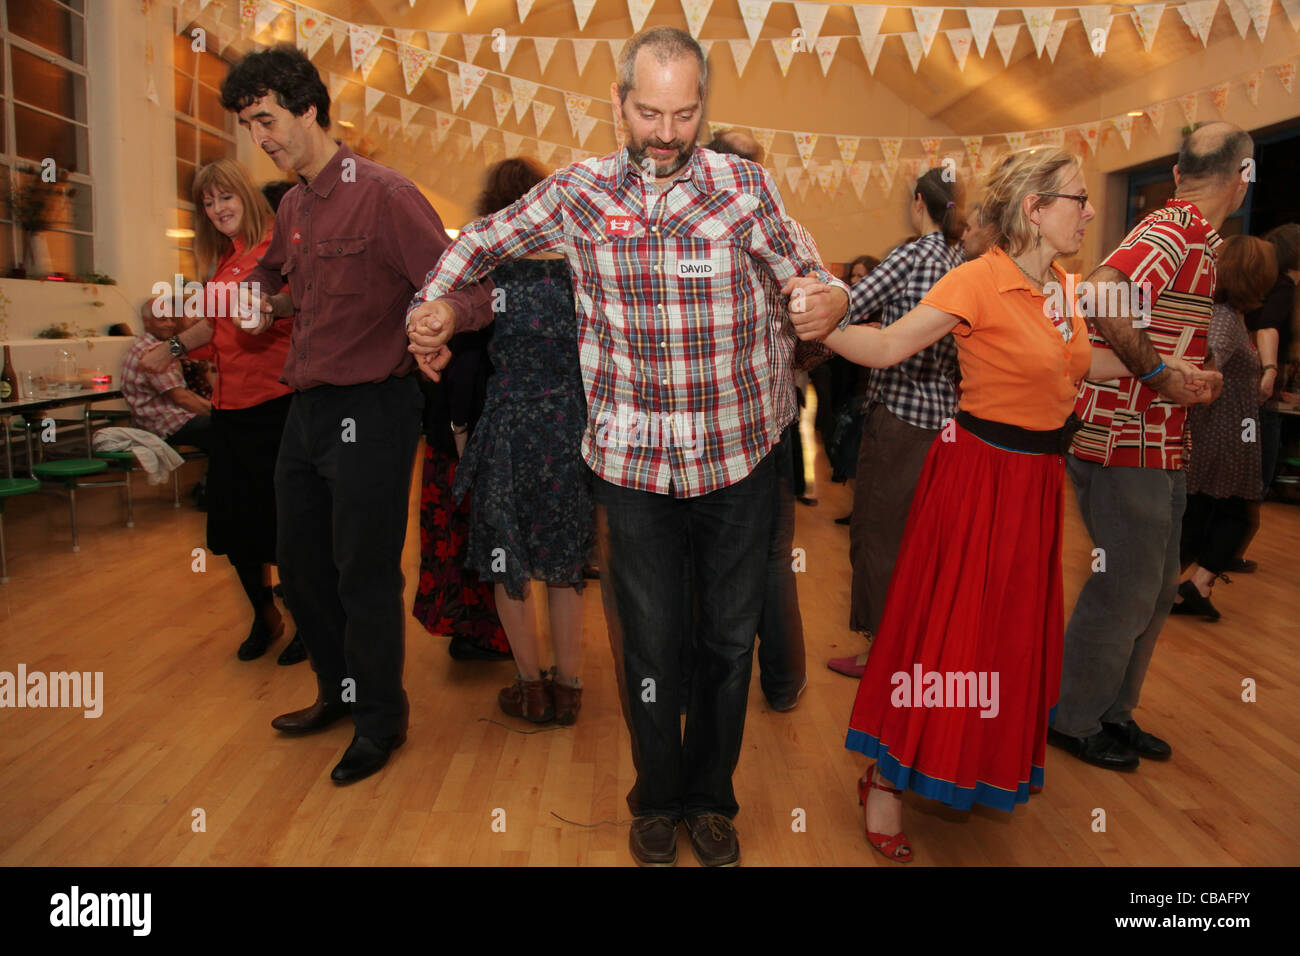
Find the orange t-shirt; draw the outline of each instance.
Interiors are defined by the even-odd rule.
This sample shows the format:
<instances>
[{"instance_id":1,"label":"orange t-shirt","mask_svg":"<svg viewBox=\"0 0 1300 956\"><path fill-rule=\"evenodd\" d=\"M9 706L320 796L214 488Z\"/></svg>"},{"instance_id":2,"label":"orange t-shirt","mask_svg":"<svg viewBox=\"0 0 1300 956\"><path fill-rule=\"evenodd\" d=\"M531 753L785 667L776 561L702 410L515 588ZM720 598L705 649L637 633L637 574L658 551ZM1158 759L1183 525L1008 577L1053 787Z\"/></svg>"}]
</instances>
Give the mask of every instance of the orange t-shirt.
<instances>
[{"instance_id":1,"label":"orange t-shirt","mask_svg":"<svg viewBox=\"0 0 1300 956\"><path fill-rule=\"evenodd\" d=\"M922 299L922 303L956 316L960 320L953 331L962 377L958 408L983 419L1043 432L1060 428L1074 409L1075 397L1090 364L1090 346L1085 321L1066 299L1073 290L1060 266L1052 266L1061 287L1050 298L1032 290L1030 282L1003 249L995 247L977 259L958 266L942 277ZM1071 324L1072 334L1068 343L1050 315L1054 311Z\"/></svg>"}]
</instances>

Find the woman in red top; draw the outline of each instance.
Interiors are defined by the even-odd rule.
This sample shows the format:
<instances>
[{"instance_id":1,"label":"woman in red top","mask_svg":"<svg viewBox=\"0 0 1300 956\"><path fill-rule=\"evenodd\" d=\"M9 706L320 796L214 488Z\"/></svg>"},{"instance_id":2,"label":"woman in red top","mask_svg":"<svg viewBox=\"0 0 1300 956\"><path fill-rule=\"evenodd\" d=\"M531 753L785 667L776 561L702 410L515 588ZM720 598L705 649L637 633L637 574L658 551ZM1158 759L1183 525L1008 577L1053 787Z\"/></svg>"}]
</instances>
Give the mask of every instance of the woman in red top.
<instances>
[{"instance_id":1,"label":"woman in red top","mask_svg":"<svg viewBox=\"0 0 1300 956\"><path fill-rule=\"evenodd\" d=\"M275 462L293 391L280 380L290 344L291 321L277 321L265 333L255 336L243 330L238 305L241 285L270 243L274 218L267 201L240 163L222 158L196 171L192 200L205 214L196 221L195 251L202 274L208 275L203 317L177 338L190 357L214 359L218 373L212 413L212 442L207 492L208 550L228 555L256 615L251 631L238 650L239 660L257 659L284 631L269 583L269 565L276 561ZM296 636L280 656L279 664L292 664L307 657L301 639ZM165 367L174 357L164 344L145 357L143 365ZM264 296L278 290L261 290Z\"/></svg>"}]
</instances>

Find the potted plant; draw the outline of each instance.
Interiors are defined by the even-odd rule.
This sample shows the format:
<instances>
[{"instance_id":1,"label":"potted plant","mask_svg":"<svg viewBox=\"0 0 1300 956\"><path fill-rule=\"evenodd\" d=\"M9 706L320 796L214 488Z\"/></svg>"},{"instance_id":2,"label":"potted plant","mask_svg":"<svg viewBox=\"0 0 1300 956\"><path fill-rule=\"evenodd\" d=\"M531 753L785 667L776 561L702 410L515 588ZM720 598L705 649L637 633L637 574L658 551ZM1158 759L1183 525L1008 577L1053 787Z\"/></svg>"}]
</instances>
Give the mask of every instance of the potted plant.
<instances>
[{"instance_id":1,"label":"potted plant","mask_svg":"<svg viewBox=\"0 0 1300 956\"><path fill-rule=\"evenodd\" d=\"M10 186L10 205L13 217L23 233L23 262L14 275L20 278L43 278L51 272L51 262L47 246L42 234L55 224L54 218L59 201L72 197L76 192L68 183L68 169L55 170L52 182L49 178L48 167L28 167L17 168Z\"/></svg>"}]
</instances>

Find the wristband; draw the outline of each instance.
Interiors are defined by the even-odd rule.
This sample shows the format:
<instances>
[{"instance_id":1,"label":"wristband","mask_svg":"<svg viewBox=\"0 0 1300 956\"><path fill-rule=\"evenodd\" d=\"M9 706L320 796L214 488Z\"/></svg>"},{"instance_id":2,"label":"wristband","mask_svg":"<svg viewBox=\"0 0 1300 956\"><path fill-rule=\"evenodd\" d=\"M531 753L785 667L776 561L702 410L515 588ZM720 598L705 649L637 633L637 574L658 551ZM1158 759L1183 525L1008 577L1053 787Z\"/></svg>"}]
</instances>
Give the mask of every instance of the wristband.
<instances>
[{"instance_id":1,"label":"wristband","mask_svg":"<svg viewBox=\"0 0 1300 956\"><path fill-rule=\"evenodd\" d=\"M1166 365L1162 360L1159 365L1146 374L1139 376L1139 380L1145 382L1153 378L1166 369Z\"/></svg>"},{"instance_id":2,"label":"wristband","mask_svg":"<svg viewBox=\"0 0 1300 956\"><path fill-rule=\"evenodd\" d=\"M1273 370L1276 371L1278 367L1274 364L1262 365L1261 371Z\"/></svg>"}]
</instances>

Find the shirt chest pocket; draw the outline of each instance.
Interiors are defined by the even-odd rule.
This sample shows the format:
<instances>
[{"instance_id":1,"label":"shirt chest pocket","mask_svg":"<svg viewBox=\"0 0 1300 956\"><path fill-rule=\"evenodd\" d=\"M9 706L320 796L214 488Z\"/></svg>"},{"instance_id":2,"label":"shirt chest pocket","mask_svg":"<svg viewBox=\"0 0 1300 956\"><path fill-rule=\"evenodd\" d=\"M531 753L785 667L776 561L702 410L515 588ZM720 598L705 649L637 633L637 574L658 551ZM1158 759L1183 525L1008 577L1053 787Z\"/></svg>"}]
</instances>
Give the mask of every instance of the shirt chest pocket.
<instances>
[{"instance_id":1,"label":"shirt chest pocket","mask_svg":"<svg viewBox=\"0 0 1300 956\"><path fill-rule=\"evenodd\" d=\"M316 244L316 252L319 262L320 279L323 291L330 295L351 295L364 293L369 285L367 272L368 260L366 256L367 240L363 237L342 237L319 240Z\"/></svg>"}]
</instances>

